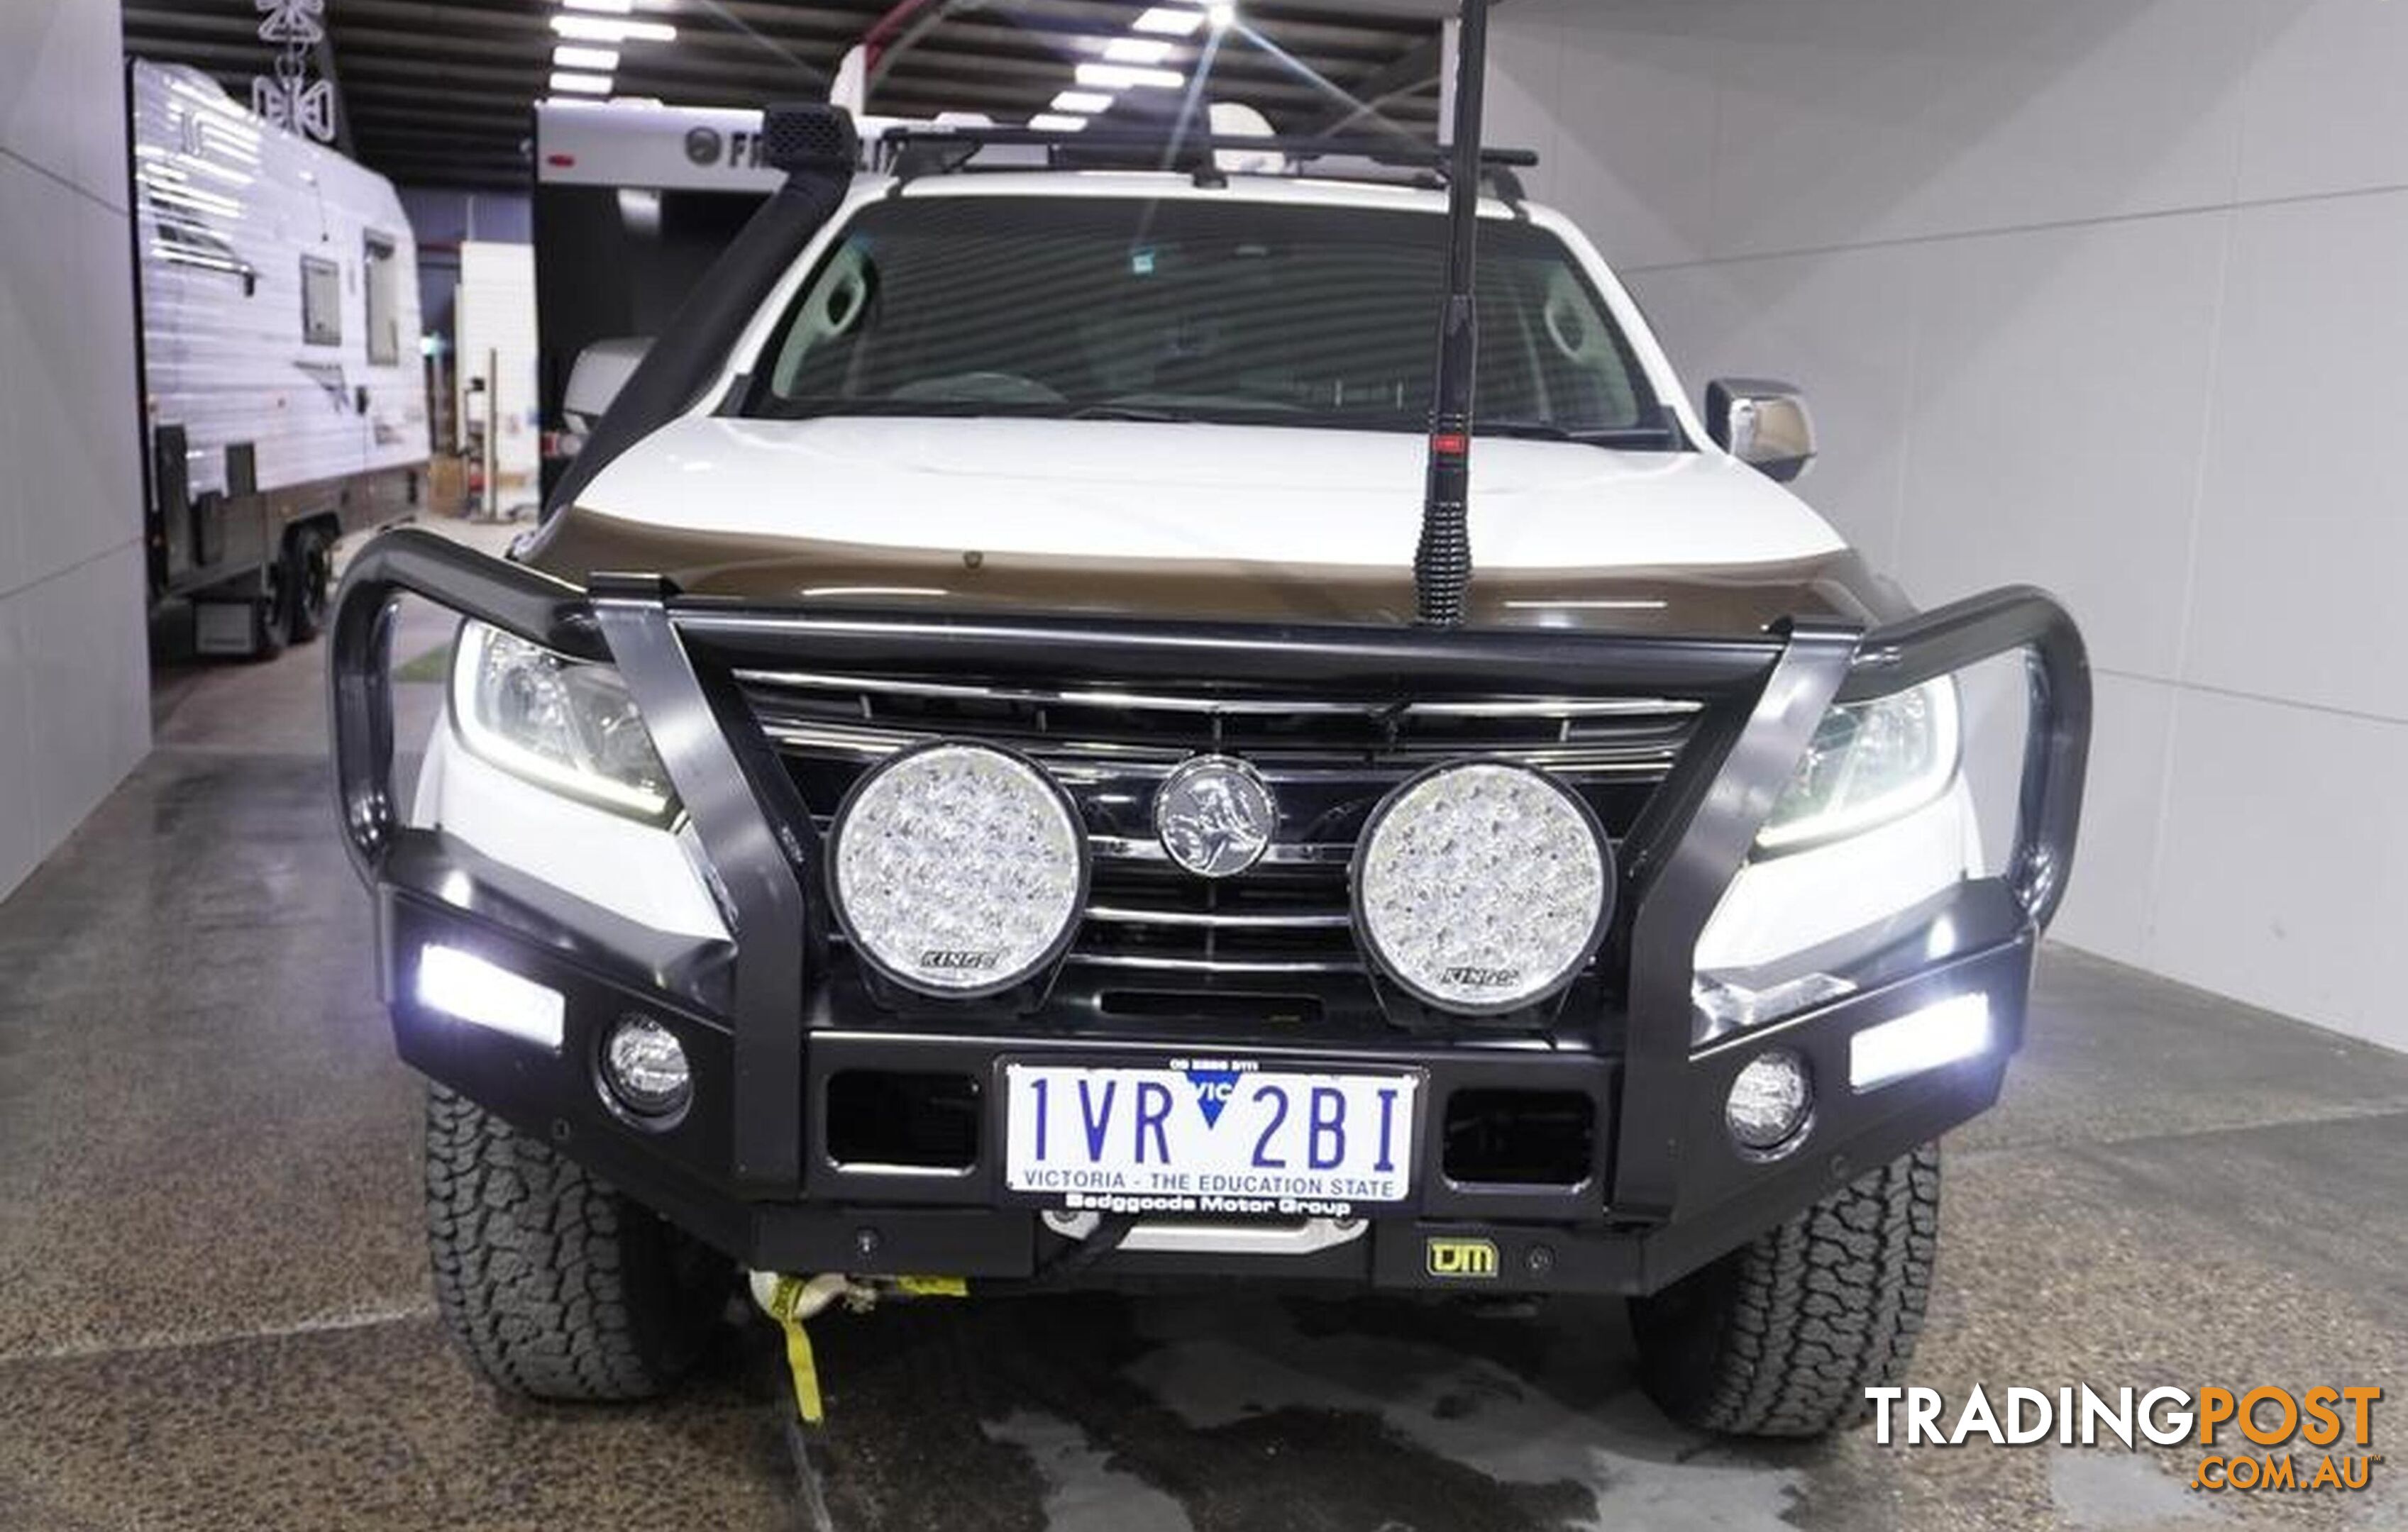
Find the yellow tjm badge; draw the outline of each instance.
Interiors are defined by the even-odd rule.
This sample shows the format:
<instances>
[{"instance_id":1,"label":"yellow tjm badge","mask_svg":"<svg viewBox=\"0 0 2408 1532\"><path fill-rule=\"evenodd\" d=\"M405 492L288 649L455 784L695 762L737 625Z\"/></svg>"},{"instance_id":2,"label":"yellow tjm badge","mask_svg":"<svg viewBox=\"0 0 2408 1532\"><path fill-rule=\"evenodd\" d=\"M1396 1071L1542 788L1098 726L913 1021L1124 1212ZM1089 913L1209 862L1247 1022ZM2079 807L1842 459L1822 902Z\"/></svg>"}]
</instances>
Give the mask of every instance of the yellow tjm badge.
<instances>
[{"instance_id":1,"label":"yellow tjm badge","mask_svg":"<svg viewBox=\"0 0 2408 1532\"><path fill-rule=\"evenodd\" d=\"M1431 1237L1426 1239L1426 1269L1430 1277L1453 1280L1494 1280L1499 1275L1500 1266L1498 1246L1486 1238Z\"/></svg>"}]
</instances>

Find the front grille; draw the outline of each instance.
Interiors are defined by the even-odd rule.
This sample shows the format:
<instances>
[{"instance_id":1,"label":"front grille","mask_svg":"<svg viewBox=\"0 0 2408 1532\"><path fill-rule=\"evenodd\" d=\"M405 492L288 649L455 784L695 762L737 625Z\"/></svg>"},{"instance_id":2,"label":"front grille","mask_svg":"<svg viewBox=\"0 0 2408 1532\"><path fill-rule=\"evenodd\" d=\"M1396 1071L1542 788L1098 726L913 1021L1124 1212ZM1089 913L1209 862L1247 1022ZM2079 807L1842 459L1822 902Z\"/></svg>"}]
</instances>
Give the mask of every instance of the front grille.
<instances>
[{"instance_id":1,"label":"front grille","mask_svg":"<svg viewBox=\"0 0 2408 1532\"><path fill-rule=\"evenodd\" d=\"M746 670L736 677L760 725L784 759L806 806L824 831L853 782L889 753L937 737L976 738L1019 750L1046 767L1076 800L1096 857L1089 909L1056 990L1055 1002L1120 1017L1252 1016L1271 1023L1378 1016L1378 1008L1351 930L1346 869L1369 811L1399 782L1432 765L1473 755L1502 757L1547 769L1582 795L1618 843L1688 738L1698 705L1653 697L1502 697L1473 702L1228 692L1210 687L1049 691L947 679ZM1168 859L1151 827L1154 790L1181 762L1208 752L1243 756L1265 777L1281 805L1278 836L1263 860L1246 873L1216 881L1192 876Z\"/></svg>"}]
</instances>

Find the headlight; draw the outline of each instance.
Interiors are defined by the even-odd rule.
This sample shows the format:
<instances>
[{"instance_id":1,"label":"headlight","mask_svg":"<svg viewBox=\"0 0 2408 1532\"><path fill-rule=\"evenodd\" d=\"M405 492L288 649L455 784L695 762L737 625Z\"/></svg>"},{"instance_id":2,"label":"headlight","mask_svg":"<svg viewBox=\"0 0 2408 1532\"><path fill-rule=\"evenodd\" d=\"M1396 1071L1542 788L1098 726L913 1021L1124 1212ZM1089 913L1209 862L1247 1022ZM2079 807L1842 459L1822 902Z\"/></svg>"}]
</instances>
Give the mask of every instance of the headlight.
<instances>
[{"instance_id":1,"label":"headlight","mask_svg":"<svg viewBox=\"0 0 2408 1532\"><path fill-rule=\"evenodd\" d=\"M675 804L669 781L631 695L614 668L576 661L479 623L464 623L452 673L452 716L456 732L466 748L483 760L546 787L640 819L666 819Z\"/></svg>"},{"instance_id":2,"label":"headlight","mask_svg":"<svg viewBox=\"0 0 2408 1532\"><path fill-rule=\"evenodd\" d=\"M1954 680L1944 678L1897 694L1835 707L1825 716L1799 770L1759 834L1756 847L1765 852L1786 851L1861 833L1921 809L1945 794L1958 768L1960 751L1959 711Z\"/></svg>"},{"instance_id":3,"label":"headlight","mask_svg":"<svg viewBox=\"0 0 2408 1532\"><path fill-rule=\"evenodd\" d=\"M1068 795L1037 766L1013 753L983 745L939 742L896 754L855 784L832 826L828 863L833 905L855 952L894 981L925 994L964 998L999 993L1042 971L1068 945L1083 908L1087 878L1087 846Z\"/></svg>"},{"instance_id":4,"label":"headlight","mask_svg":"<svg viewBox=\"0 0 2408 1532\"><path fill-rule=\"evenodd\" d=\"M1375 809L1358 844L1353 872L1355 923L1369 957L1398 984L1427 1004L1454 1012L1491 1015L1531 1005L1569 984L1598 947L1611 903L1611 853L1588 807L1565 787L1538 771L1515 765L1476 762L1439 767L1401 785Z\"/></svg>"}]
</instances>

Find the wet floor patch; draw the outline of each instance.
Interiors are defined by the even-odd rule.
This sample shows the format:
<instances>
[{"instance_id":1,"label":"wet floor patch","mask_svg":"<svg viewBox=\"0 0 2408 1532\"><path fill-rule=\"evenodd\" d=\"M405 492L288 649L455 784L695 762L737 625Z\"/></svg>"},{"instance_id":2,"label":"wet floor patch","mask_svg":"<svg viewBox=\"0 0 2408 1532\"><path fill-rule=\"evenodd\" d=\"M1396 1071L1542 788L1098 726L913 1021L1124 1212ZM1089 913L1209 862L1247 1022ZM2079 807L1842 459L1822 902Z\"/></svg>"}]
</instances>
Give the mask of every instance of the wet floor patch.
<instances>
[{"instance_id":1,"label":"wet floor patch","mask_svg":"<svg viewBox=\"0 0 2408 1532\"><path fill-rule=\"evenodd\" d=\"M819 1328L831 1419L824 1438L829 1505L838 1525L1040 1526L1068 1532L1224 1532L1268 1527L1360 1528L1365 1532L1498 1532L1642 1526L1671 1532L1775 1532L1788 1528L1813 1448L1739 1452L1671 1426L1637 1394L1616 1304L1558 1305L1530 1319L1489 1320L1449 1306L1372 1300L1339 1303L1246 1297L1134 1298L1094 1296L1023 1299L834 1317ZM956 1465L948 1418L979 1422L976 1451ZM896 1411L907 1409L925 1425L913 1451L895 1452Z\"/></svg>"}]
</instances>

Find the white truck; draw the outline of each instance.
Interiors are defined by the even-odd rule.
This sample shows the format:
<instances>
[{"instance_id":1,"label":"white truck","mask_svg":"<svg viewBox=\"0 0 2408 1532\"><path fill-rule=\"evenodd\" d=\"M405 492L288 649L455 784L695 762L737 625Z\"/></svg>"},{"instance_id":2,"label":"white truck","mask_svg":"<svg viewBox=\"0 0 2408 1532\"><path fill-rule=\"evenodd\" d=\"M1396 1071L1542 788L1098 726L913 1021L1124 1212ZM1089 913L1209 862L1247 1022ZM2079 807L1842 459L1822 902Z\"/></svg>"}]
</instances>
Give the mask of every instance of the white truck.
<instances>
[{"instance_id":1,"label":"white truck","mask_svg":"<svg viewBox=\"0 0 2408 1532\"><path fill-rule=\"evenodd\" d=\"M466 1351L503 1387L556 1398L637 1397L677 1378L748 1267L776 1293L914 1294L940 1276L980 1294L1196 1278L1445 1294L1627 1294L1647 1387L1674 1417L1734 1434L1810 1435L1846 1422L1906 1366L1931 1287L1942 1134L1994 1101L2017 1044L2039 938L2063 893L2082 798L2090 698L2081 637L2056 602L2017 588L1917 613L1784 486L1814 451L1802 401L1776 383L1723 379L1698 410L1595 246L1473 149L889 129L863 174L850 120L824 106L770 111L767 158L789 178L632 373L566 479L552 520L507 563L405 530L364 549L338 600L332 663L337 794L347 842L378 906L382 981L401 1056L430 1078L426 1192L438 1300ZM413 592L462 614L449 716L428 743L414 805L394 798L386 613ZM2000 656L2027 677L2012 823L1985 847L1963 767L1987 725L1958 702L1958 678Z\"/></svg>"},{"instance_id":2,"label":"white truck","mask_svg":"<svg viewBox=\"0 0 2408 1532\"><path fill-rule=\"evenodd\" d=\"M342 533L393 522L423 505L429 447L413 231L391 183L343 156L256 119L198 70L136 60L127 66L147 536L152 597L190 597L200 651L261 655L314 637L325 620L332 544Z\"/></svg>"}]
</instances>

